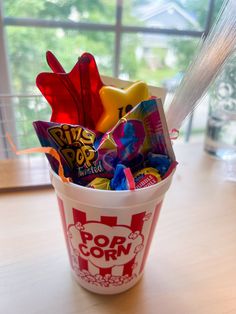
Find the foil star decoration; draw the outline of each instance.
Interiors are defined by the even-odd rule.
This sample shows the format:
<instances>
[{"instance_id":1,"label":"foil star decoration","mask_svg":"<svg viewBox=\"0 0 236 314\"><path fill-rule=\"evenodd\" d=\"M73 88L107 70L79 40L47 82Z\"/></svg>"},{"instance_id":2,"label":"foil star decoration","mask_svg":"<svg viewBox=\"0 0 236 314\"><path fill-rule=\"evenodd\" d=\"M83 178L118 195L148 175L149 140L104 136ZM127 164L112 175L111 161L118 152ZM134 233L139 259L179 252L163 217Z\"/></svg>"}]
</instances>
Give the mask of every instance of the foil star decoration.
<instances>
[{"instance_id":1,"label":"foil star decoration","mask_svg":"<svg viewBox=\"0 0 236 314\"><path fill-rule=\"evenodd\" d=\"M54 122L81 125L87 128L94 130L96 124L103 112L103 106L99 94L100 90L104 85L100 77L94 57L89 53L84 53L78 60L71 72L67 73L52 52L48 51L46 54L46 58L49 65L53 72L43 72L38 75L36 79L36 84L39 89L50 105L52 109L51 121Z\"/></svg>"},{"instance_id":2,"label":"foil star decoration","mask_svg":"<svg viewBox=\"0 0 236 314\"><path fill-rule=\"evenodd\" d=\"M135 106L141 102L148 99L149 97L148 87L147 84L141 81L139 81L134 83L126 89L121 89L114 87L110 86L106 86L102 87L100 91L100 95L104 109L104 111L96 126L97 130L104 133L116 125L117 122Z\"/></svg>"}]
</instances>

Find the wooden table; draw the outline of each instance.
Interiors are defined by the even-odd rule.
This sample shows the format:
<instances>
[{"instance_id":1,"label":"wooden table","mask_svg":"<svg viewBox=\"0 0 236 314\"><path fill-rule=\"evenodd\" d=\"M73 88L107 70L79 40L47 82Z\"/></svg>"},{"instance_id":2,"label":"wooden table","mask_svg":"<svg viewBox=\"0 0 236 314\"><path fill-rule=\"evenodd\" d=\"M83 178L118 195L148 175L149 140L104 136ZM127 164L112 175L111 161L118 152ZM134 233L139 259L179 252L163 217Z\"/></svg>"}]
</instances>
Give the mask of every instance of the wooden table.
<instances>
[{"instance_id":1,"label":"wooden table","mask_svg":"<svg viewBox=\"0 0 236 314\"><path fill-rule=\"evenodd\" d=\"M120 313L151 314L157 313L166 314L219 314L236 314L236 183L225 181L222 173L223 163L207 156L200 145L184 145L176 144L175 149L179 165L172 185L165 200L143 278L134 288L122 294L113 296L100 296L88 292L76 284L70 273L66 250L54 191L48 188L28 191L8 192L0 194L0 313L7 314L100 314Z\"/></svg>"}]
</instances>

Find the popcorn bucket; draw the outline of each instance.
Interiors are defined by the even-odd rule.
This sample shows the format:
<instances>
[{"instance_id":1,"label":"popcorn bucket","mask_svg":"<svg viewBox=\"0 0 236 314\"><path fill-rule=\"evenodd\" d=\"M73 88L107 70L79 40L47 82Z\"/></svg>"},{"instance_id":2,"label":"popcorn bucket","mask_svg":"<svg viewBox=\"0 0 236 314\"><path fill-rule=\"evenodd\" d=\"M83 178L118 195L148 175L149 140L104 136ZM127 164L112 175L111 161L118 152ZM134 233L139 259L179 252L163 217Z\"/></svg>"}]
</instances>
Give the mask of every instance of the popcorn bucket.
<instances>
[{"instance_id":1,"label":"popcorn bucket","mask_svg":"<svg viewBox=\"0 0 236 314\"><path fill-rule=\"evenodd\" d=\"M123 292L134 286L140 279L143 273L150 246L164 196L171 183L174 171L169 176L157 184L144 188L131 191L117 191L97 190L81 186L71 183L63 183L58 175L51 171L51 180L57 195L60 213L69 257L72 272L77 282L86 289L95 293L102 294L114 294Z\"/></svg>"}]
</instances>

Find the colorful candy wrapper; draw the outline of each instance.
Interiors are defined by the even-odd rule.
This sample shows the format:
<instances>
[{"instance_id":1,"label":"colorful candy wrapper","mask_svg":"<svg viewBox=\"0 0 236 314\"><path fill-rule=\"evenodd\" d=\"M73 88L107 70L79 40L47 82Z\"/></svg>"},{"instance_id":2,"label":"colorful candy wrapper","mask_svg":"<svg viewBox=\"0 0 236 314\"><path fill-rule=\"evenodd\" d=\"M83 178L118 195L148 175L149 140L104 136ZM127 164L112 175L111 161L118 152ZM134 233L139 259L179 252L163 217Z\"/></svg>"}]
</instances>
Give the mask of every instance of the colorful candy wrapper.
<instances>
[{"instance_id":1,"label":"colorful candy wrapper","mask_svg":"<svg viewBox=\"0 0 236 314\"><path fill-rule=\"evenodd\" d=\"M159 174L163 177L169 168L171 163L171 159L168 156L159 154L155 154L150 152L147 156L147 160L145 163L146 166L148 167L152 167L158 170Z\"/></svg>"},{"instance_id":2,"label":"colorful candy wrapper","mask_svg":"<svg viewBox=\"0 0 236 314\"><path fill-rule=\"evenodd\" d=\"M99 178L97 177L88 184L87 187L95 189L106 190L111 190L110 184L110 180L106 178Z\"/></svg>"},{"instance_id":3,"label":"colorful candy wrapper","mask_svg":"<svg viewBox=\"0 0 236 314\"><path fill-rule=\"evenodd\" d=\"M60 155L65 175L66 176L71 178L74 183L85 185L84 181L79 179L80 177L77 172L82 167L87 169L87 175L90 175L90 181L96 177L96 173L102 173L103 169L99 160L94 166L94 163L97 159L98 153L96 148L98 145L99 139L101 135L79 125L59 124L54 122L34 121L33 125L38 136L40 142L43 147L52 147L56 149ZM47 154L47 157L53 170L58 174L58 162L51 156Z\"/></svg>"},{"instance_id":4,"label":"colorful candy wrapper","mask_svg":"<svg viewBox=\"0 0 236 314\"><path fill-rule=\"evenodd\" d=\"M135 188L137 189L145 187L150 186L159 182L162 180L160 173L154 168L148 167L150 168L145 168L140 170L135 173L134 174Z\"/></svg>"},{"instance_id":5,"label":"colorful candy wrapper","mask_svg":"<svg viewBox=\"0 0 236 314\"><path fill-rule=\"evenodd\" d=\"M129 168L127 168L123 165L119 163L116 167L114 175L112 179L110 180L106 178L96 178L86 186L88 187L96 189L109 190L132 190L135 188L135 184L133 176Z\"/></svg>"},{"instance_id":6,"label":"colorful candy wrapper","mask_svg":"<svg viewBox=\"0 0 236 314\"><path fill-rule=\"evenodd\" d=\"M135 188L135 184L133 176L130 170L130 168L126 168L124 165L120 164L119 163L116 167L114 175L112 179L111 180L110 185L112 190L132 190Z\"/></svg>"},{"instance_id":7,"label":"colorful candy wrapper","mask_svg":"<svg viewBox=\"0 0 236 314\"><path fill-rule=\"evenodd\" d=\"M168 133L162 105L160 99L149 99L151 100L141 102L120 120L119 121L110 132L106 133L99 147L100 151L104 150L104 160L107 164L111 163L114 167L118 162L130 168L132 172L139 170L150 165L146 165L147 156L156 156L151 154L155 154L168 156L170 162L175 162L175 159Z\"/></svg>"},{"instance_id":8,"label":"colorful candy wrapper","mask_svg":"<svg viewBox=\"0 0 236 314\"><path fill-rule=\"evenodd\" d=\"M94 179L98 177L112 179L118 164L122 165L134 172L144 168L149 155L149 160L156 159L150 154L167 155L171 163L175 163L175 159L168 133L163 110L162 105L159 99L150 99L139 104L123 117L119 121L111 130L103 135L101 133L92 131L79 125L62 124L51 122L36 121L33 124L42 146L51 147L56 148L61 156L65 174L71 178L73 182L78 184L87 185ZM58 165L49 155L48 158L53 170L57 172Z\"/></svg>"}]
</instances>

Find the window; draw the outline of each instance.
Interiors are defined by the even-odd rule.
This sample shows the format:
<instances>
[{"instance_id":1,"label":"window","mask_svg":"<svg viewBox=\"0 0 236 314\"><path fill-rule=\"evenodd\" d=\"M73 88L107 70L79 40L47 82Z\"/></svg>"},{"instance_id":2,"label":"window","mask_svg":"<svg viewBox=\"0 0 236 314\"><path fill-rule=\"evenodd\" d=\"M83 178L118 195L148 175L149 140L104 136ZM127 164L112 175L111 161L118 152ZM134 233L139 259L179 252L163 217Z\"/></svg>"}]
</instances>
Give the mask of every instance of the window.
<instances>
[{"instance_id":1,"label":"window","mask_svg":"<svg viewBox=\"0 0 236 314\"><path fill-rule=\"evenodd\" d=\"M198 42L203 33L207 34L211 24L221 5L224 0L177 0L173 1L157 0L96 0L92 1L60 0L3 0L0 10L0 159L12 157L4 135L8 130L13 136L15 141L20 148L39 146L31 125L32 121L38 119L50 119L50 109L35 87L35 78L39 72L48 71L45 59L45 52L49 50L53 51L68 72L71 69L80 54L84 51L88 51L94 54L101 74L133 80L142 79L148 83L153 85L166 87L171 95L177 86L194 54ZM194 125L194 132L201 132L205 125Z\"/></svg>"}]
</instances>

